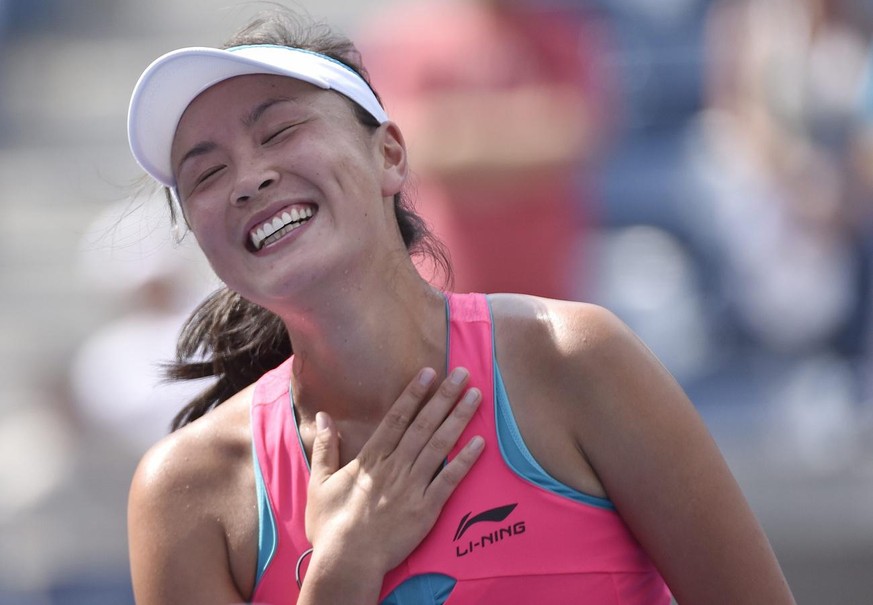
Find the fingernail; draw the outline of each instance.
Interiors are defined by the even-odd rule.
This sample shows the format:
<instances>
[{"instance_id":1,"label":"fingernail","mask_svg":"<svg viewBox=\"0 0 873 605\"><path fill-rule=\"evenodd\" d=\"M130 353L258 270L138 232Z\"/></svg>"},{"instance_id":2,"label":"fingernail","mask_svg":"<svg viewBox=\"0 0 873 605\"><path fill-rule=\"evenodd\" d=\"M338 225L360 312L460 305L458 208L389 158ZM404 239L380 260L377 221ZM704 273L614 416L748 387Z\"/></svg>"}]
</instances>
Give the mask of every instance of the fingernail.
<instances>
[{"instance_id":1,"label":"fingernail","mask_svg":"<svg viewBox=\"0 0 873 605\"><path fill-rule=\"evenodd\" d=\"M480 394L479 390L475 388L470 388L472 389L467 390L462 399L463 404L471 406L475 404L479 401Z\"/></svg>"},{"instance_id":2,"label":"fingernail","mask_svg":"<svg viewBox=\"0 0 873 605\"><path fill-rule=\"evenodd\" d=\"M327 419L325 414L321 412L318 412L315 418L317 431L321 432L322 431L328 429L328 424Z\"/></svg>"},{"instance_id":3,"label":"fingernail","mask_svg":"<svg viewBox=\"0 0 873 605\"><path fill-rule=\"evenodd\" d=\"M420 385L425 386L430 385L433 380L435 376L435 371L430 368L424 368L420 373L419 377L419 381Z\"/></svg>"},{"instance_id":4,"label":"fingernail","mask_svg":"<svg viewBox=\"0 0 873 605\"><path fill-rule=\"evenodd\" d=\"M455 385L460 385L464 380L468 374L467 370L463 368L455 368L451 373L450 378L450 382Z\"/></svg>"},{"instance_id":5,"label":"fingernail","mask_svg":"<svg viewBox=\"0 0 873 605\"><path fill-rule=\"evenodd\" d=\"M480 436L476 435L471 441L469 445L470 450L475 452L481 450L484 446L484 439Z\"/></svg>"}]
</instances>

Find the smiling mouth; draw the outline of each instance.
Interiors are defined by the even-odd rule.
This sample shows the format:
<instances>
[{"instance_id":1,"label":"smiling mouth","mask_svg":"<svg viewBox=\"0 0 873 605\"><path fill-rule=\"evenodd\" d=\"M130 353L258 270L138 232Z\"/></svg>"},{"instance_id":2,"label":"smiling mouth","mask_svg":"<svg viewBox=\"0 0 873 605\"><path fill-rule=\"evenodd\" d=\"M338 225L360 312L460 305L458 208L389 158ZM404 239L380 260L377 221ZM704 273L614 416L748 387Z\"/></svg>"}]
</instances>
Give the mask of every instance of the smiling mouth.
<instances>
[{"instance_id":1,"label":"smiling mouth","mask_svg":"<svg viewBox=\"0 0 873 605\"><path fill-rule=\"evenodd\" d=\"M252 247L257 251L273 244L289 233L298 228L311 219L314 214L313 208L308 206L303 208L295 208L284 211L250 232L250 240Z\"/></svg>"}]
</instances>

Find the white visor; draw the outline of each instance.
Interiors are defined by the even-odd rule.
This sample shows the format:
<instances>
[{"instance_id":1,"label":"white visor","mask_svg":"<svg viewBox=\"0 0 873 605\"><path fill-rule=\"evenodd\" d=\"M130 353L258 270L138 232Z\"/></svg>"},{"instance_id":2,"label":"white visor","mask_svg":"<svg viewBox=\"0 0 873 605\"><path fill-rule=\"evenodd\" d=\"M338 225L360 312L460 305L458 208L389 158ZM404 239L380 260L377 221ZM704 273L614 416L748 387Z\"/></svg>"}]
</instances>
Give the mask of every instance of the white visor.
<instances>
[{"instance_id":1,"label":"white visor","mask_svg":"<svg viewBox=\"0 0 873 605\"><path fill-rule=\"evenodd\" d=\"M343 94L371 114L380 124L388 121L387 115L372 90L362 78L349 67L329 57L306 50L274 45L253 45L230 48L226 50L203 47L184 48L165 54L153 62L142 74L133 91L128 114L128 135L131 151L138 163L155 179L172 190L176 185L170 158L173 139L179 122L186 108L198 95L215 84L236 76L254 74L272 74L290 77Z\"/></svg>"}]
</instances>

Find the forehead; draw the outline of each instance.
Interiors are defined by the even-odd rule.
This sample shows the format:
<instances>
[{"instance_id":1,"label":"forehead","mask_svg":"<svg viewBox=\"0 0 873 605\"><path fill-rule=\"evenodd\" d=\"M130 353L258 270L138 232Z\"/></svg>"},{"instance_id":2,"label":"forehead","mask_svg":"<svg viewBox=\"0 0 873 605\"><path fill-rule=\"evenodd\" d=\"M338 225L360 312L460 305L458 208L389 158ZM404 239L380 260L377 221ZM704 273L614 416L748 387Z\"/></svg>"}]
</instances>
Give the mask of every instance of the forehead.
<instances>
[{"instance_id":1,"label":"forehead","mask_svg":"<svg viewBox=\"0 0 873 605\"><path fill-rule=\"evenodd\" d=\"M288 77L274 75L258 74L238 76L219 82L202 92L188 105L180 119L177 131L187 122L201 118L211 119L217 114L226 118L235 112L244 111L246 106L268 96L285 97L292 99L307 99L321 90L310 84Z\"/></svg>"},{"instance_id":2,"label":"forehead","mask_svg":"<svg viewBox=\"0 0 873 605\"><path fill-rule=\"evenodd\" d=\"M208 134L210 129L228 126L233 122L251 126L251 122L260 115L256 110L268 100L287 100L297 105L326 112L334 112L347 105L339 95L293 78L275 75L256 74L237 76L215 84L201 93L188 105L177 126L173 142L173 156L178 151L178 147L186 141Z\"/></svg>"}]
</instances>

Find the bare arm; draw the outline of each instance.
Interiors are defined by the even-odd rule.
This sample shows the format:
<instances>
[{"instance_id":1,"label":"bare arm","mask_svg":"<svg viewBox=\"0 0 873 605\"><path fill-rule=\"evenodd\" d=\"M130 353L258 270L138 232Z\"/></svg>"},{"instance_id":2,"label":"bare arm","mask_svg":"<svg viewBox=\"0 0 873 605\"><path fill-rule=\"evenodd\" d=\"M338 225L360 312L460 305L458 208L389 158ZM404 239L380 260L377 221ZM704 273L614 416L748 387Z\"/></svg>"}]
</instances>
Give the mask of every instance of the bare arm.
<instances>
[{"instance_id":1,"label":"bare arm","mask_svg":"<svg viewBox=\"0 0 873 605\"><path fill-rule=\"evenodd\" d=\"M680 605L790 604L795 603L768 541L699 415L678 384L631 331L608 311L586 305L571 322L585 327L570 357L577 367L572 387L582 395L580 420L575 428L578 443L626 523L658 567Z\"/></svg>"},{"instance_id":2,"label":"bare arm","mask_svg":"<svg viewBox=\"0 0 873 605\"><path fill-rule=\"evenodd\" d=\"M229 555L223 524L203 502L209 500L197 468L186 464L197 452L174 436L148 453L137 469L131 488L128 511L129 548L134 594L138 605L211 605L244 602L233 580L229 564Z\"/></svg>"}]
</instances>

